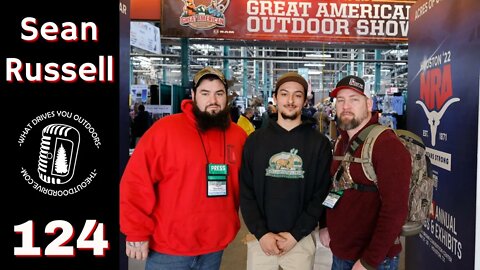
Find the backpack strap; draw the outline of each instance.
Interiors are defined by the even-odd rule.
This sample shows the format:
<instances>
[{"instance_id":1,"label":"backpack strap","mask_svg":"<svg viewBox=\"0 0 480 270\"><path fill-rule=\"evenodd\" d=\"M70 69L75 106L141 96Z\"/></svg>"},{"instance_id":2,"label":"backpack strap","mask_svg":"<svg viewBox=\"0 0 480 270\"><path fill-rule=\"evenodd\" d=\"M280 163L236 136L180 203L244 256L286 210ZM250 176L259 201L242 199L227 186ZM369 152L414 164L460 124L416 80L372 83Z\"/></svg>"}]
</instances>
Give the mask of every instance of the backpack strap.
<instances>
[{"instance_id":1,"label":"backpack strap","mask_svg":"<svg viewBox=\"0 0 480 270\"><path fill-rule=\"evenodd\" d=\"M342 156L333 156L333 160L342 161L346 161L350 162L361 163L368 162L368 160L361 157L354 157L353 154L358 147L364 142L369 132L373 129L374 125L371 125L362 130L355 140L353 140L347 150L347 154ZM336 151L338 143L341 138L341 134L337 139L335 143L334 149L334 153Z\"/></svg>"},{"instance_id":2,"label":"backpack strap","mask_svg":"<svg viewBox=\"0 0 480 270\"><path fill-rule=\"evenodd\" d=\"M361 163L363 171L366 177L371 181L377 184L377 177L374 169L372 160L373 154L373 147L375 142L379 135L385 131L391 129L387 127L382 125L371 125L372 128L368 131L368 133L365 137L363 142L363 146L361 156L364 159L368 160L368 162ZM362 139L359 134L358 138ZM363 133L366 129L361 132Z\"/></svg>"},{"instance_id":3,"label":"backpack strap","mask_svg":"<svg viewBox=\"0 0 480 270\"><path fill-rule=\"evenodd\" d=\"M381 126L379 125L373 124L375 125L371 125L363 129L354 140L353 140L348 149L348 152L353 155L353 154L359 146L363 144L366 140L371 131L377 126Z\"/></svg>"},{"instance_id":4,"label":"backpack strap","mask_svg":"<svg viewBox=\"0 0 480 270\"><path fill-rule=\"evenodd\" d=\"M351 143L344 156L333 156L333 160L344 162L348 164L352 162L361 164L364 173L367 178L376 185L366 185L355 183L350 180L346 183L347 188L352 188L361 191L377 191L376 180L377 180L372 161L373 146L378 136L384 131L390 128L378 124L374 124L367 127L361 131L358 135ZM340 165L335 175L339 179L333 179L338 182L345 170L344 165ZM362 152L360 157L354 157L353 154L363 144ZM336 150L340 136L336 141L334 149Z\"/></svg>"},{"instance_id":5,"label":"backpack strap","mask_svg":"<svg viewBox=\"0 0 480 270\"><path fill-rule=\"evenodd\" d=\"M366 142L368 139L369 143L368 147L372 146L373 148L373 143L378 135L388 128L382 125L376 124L367 127L361 131L358 135L351 143L347 150L349 154L342 156L333 156L333 160L341 161L345 161L358 163L362 163L362 164L371 162L371 155L364 155L362 153L361 157L354 157L353 155L357 148ZM340 141L340 136L336 141L334 149L336 150L339 139ZM374 137L372 142L368 137ZM373 179L368 178L371 180Z\"/></svg>"},{"instance_id":6,"label":"backpack strap","mask_svg":"<svg viewBox=\"0 0 480 270\"><path fill-rule=\"evenodd\" d=\"M361 163L368 162L368 160L366 159L361 158L357 157L354 157L349 154L348 155L340 156L333 156L333 160L342 161L353 162L357 163Z\"/></svg>"}]
</instances>

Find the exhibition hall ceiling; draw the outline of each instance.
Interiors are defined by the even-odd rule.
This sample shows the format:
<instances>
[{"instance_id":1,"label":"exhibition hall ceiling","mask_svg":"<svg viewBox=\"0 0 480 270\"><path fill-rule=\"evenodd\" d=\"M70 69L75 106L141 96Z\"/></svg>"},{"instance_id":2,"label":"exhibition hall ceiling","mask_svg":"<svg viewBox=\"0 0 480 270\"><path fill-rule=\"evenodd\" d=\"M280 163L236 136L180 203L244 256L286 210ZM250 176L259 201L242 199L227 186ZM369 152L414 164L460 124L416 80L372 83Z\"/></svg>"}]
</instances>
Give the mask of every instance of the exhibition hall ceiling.
<instances>
[{"instance_id":1,"label":"exhibition hall ceiling","mask_svg":"<svg viewBox=\"0 0 480 270\"><path fill-rule=\"evenodd\" d=\"M392 87L405 91L407 86L408 58L408 46L395 44L391 45L345 44L335 44L296 42L244 42L238 41L189 39L188 43L189 69L189 79L196 72L205 66L213 66L224 71L230 80L232 85L230 89L238 94L244 95L244 85L248 96L260 96L272 88L278 76L289 71L298 71L307 76L311 84L313 92L328 93L342 76L353 74L363 77L367 83L373 85L375 81L375 77L380 78L380 89L376 91L380 94ZM162 83L175 84L181 84L181 61L182 49L180 39L169 38L161 40L162 50L160 55L151 54L133 47L131 53L133 70L136 75L141 74L157 77Z\"/></svg>"}]
</instances>

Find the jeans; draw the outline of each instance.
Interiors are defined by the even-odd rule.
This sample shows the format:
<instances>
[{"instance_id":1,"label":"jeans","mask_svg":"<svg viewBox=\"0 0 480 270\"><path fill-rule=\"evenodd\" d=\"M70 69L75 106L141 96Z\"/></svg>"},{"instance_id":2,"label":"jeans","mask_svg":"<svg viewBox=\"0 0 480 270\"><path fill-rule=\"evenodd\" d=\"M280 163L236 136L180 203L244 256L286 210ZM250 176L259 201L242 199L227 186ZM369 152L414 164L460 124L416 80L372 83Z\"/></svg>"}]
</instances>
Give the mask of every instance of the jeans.
<instances>
[{"instance_id":1,"label":"jeans","mask_svg":"<svg viewBox=\"0 0 480 270\"><path fill-rule=\"evenodd\" d=\"M156 252L150 250L146 263L145 270L212 270L216 270L220 269L221 259L223 254L223 250L221 251L195 256L183 256L169 255Z\"/></svg>"},{"instance_id":2,"label":"jeans","mask_svg":"<svg viewBox=\"0 0 480 270\"><path fill-rule=\"evenodd\" d=\"M333 259L332 266L331 270L351 270L356 261L357 260L344 260L337 257L333 255ZM378 266L377 270L398 270L399 259L398 255L391 258L387 258Z\"/></svg>"}]
</instances>

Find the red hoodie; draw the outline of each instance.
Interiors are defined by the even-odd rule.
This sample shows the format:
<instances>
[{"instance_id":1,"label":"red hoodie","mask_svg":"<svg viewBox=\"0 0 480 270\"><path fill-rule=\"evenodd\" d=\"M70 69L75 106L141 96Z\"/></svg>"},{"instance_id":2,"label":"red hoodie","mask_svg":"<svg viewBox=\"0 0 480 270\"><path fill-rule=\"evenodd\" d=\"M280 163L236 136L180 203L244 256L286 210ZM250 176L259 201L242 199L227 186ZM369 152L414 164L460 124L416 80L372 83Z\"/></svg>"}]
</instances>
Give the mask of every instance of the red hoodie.
<instances>
[{"instance_id":1,"label":"red hoodie","mask_svg":"<svg viewBox=\"0 0 480 270\"><path fill-rule=\"evenodd\" d=\"M239 194L238 174L246 133L233 122L225 133L218 129L212 129L200 134L197 130L195 117L192 112L193 104L191 100L184 100L181 105L183 113L177 114L160 119L143 135L127 165L120 184L120 228L129 241L150 241L150 248L158 252L173 255L193 256L223 250L235 238L240 226L238 214ZM207 197L206 167L207 163L205 151L208 156L208 162L217 164L228 163L227 197Z\"/></svg>"}]
</instances>

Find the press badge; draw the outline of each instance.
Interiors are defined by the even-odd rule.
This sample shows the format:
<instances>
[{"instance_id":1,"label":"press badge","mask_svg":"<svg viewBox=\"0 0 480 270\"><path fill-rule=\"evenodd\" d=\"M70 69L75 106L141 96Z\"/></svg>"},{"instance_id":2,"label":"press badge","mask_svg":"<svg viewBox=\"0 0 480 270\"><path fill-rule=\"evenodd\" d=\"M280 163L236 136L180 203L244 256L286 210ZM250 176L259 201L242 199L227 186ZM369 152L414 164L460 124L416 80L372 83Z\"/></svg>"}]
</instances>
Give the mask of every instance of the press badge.
<instances>
[{"instance_id":1,"label":"press badge","mask_svg":"<svg viewBox=\"0 0 480 270\"><path fill-rule=\"evenodd\" d=\"M343 190L336 192L329 192L328 196L326 198L322 204L327 207L330 208L334 208L334 207L343 194Z\"/></svg>"},{"instance_id":2,"label":"press badge","mask_svg":"<svg viewBox=\"0 0 480 270\"><path fill-rule=\"evenodd\" d=\"M207 196L210 197L227 196L227 183L228 169L228 165L224 164L207 164Z\"/></svg>"}]
</instances>

